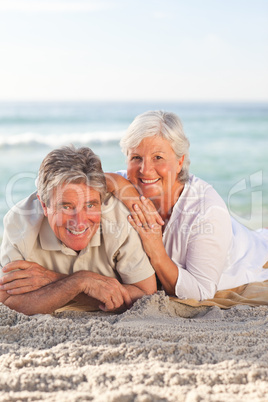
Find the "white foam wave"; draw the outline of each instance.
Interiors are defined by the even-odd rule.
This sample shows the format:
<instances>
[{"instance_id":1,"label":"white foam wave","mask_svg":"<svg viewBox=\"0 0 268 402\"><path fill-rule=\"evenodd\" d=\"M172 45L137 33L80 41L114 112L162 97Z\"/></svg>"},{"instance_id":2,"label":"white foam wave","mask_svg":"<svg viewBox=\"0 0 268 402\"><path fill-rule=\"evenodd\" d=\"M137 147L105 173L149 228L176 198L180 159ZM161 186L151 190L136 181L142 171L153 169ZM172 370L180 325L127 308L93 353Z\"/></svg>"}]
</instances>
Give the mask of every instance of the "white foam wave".
<instances>
[{"instance_id":1,"label":"white foam wave","mask_svg":"<svg viewBox=\"0 0 268 402\"><path fill-rule=\"evenodd\" d=\"M119 141L124 133L123 131L97 131L93 132L87 132L81 133L77 132L67 133L43 134L38 133L28 132L17 134L8 135L0 134L0 146L14 146L36 144L41 146L44 145L51 147L56 147L72 143L77 144L86 144L100 142L100 143L115 142L119 142Z\"/></svg>"}]
</instances>

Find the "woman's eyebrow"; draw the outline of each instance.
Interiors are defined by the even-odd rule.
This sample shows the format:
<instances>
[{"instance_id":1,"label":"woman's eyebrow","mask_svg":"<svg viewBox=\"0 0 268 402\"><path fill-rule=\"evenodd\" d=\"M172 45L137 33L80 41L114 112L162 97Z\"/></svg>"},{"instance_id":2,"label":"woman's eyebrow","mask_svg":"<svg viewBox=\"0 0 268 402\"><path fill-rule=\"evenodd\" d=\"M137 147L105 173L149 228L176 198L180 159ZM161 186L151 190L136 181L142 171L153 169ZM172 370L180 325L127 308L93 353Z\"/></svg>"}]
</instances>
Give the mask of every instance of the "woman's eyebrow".
<instances>
[{"instance_id":1,"label":"woman's eyebrow","mask_svg":"<svg viewBox=\"0 0 268 402\"><path fill-rule=\"evenodd\" d=\"M152 151L152 154L157 153L164 153L164 154L167 152L160 150L158 151ZM131 151L133 152L131 152L130 150L130 154L133 155L138 155L141 153L135 152Z\"/></svg>"}]
</instances>

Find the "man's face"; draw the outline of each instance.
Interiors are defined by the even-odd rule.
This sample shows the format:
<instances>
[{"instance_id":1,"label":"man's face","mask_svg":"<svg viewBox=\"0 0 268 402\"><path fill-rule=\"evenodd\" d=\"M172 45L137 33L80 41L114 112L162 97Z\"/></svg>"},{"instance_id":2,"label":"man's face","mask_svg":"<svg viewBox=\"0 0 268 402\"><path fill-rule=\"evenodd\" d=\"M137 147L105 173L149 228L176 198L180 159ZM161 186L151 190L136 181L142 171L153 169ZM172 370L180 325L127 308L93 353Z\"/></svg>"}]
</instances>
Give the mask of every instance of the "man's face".
<instances>
[{"instance_id":1,"label":"man's face","mask_svg":"<svg viewBox=\"0 0 268 402\"><path fill-rule=\"evenodd\" d=\"M50 225L57 238L68 247L78 252L87 246L99 227L101 216L101 205L100 194L90 186L82 183L80 184L71 183L69 184L64 184L54 189L48 207L42 203L45 216L47 216Z\"/></svg>"}]
</instances>

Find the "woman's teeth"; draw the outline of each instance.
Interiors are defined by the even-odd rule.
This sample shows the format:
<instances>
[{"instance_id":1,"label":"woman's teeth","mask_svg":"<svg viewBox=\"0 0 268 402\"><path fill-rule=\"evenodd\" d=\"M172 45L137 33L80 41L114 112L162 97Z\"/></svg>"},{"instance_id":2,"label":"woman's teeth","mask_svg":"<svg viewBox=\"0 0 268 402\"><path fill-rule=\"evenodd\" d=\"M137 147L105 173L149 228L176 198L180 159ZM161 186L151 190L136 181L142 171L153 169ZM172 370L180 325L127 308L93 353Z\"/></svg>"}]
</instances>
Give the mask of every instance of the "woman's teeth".
<instances>
[{"instance_id":1,"label":"woman's teeth","mask_svg":"<svg viewBox=\"0 0 268 402\"><path fill-rule=\"evenodd\" d=\"M159 179L148 180L144 179L140 179L142 183L147 184L149 184L156 183Z\"/></svg>"}]
</instances>

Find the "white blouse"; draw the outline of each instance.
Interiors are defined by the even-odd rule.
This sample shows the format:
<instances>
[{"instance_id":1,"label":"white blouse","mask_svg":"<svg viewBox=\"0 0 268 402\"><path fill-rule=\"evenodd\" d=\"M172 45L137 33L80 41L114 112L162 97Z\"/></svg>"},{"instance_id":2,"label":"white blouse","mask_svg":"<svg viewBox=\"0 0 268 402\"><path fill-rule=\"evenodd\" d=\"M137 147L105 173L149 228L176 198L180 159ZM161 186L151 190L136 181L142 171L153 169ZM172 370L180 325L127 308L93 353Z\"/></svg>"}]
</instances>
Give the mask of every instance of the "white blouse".
<instances>
[{"instance_id":1,"label":"white blouse","mask_svg":"<svg viewBox=\"0 0 268 402\"><path fill-rule=\"evenodd\" d=\"M257 281L263 281L268 279L268 269L263 269L263 265L268 261L268 229L253 231L246 228L231 217L223 200L211 185L196 177L191 175L173 209L172 214L163 234L163 242L167 253L171 259L178 267L178 278L175 289L176 296L181 299L190 298L201 300L212 298L217 290L227 289ZM118 171L117 173L127 178L126 171Z\"/></svg>"}]
</instances>

